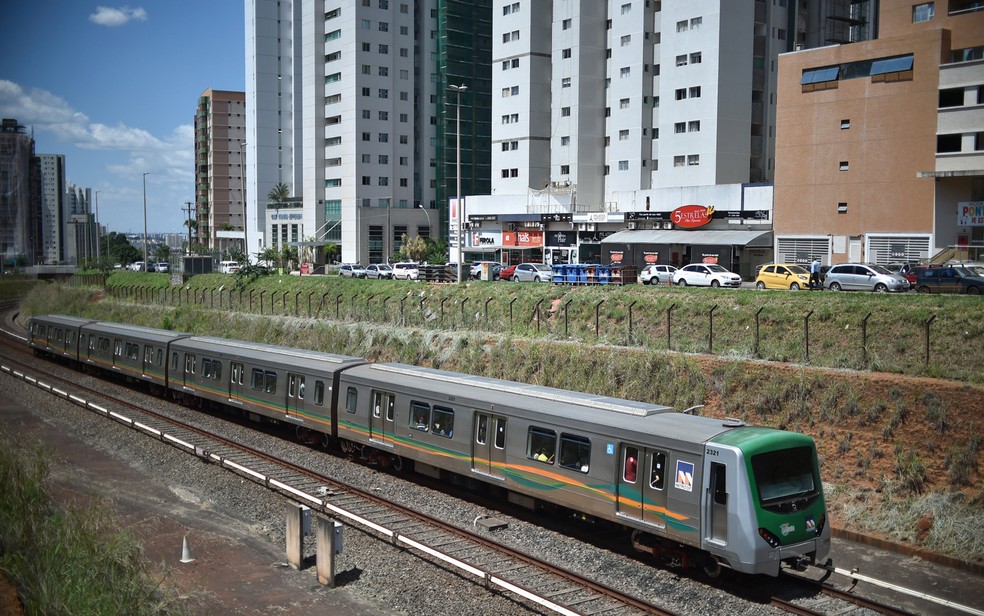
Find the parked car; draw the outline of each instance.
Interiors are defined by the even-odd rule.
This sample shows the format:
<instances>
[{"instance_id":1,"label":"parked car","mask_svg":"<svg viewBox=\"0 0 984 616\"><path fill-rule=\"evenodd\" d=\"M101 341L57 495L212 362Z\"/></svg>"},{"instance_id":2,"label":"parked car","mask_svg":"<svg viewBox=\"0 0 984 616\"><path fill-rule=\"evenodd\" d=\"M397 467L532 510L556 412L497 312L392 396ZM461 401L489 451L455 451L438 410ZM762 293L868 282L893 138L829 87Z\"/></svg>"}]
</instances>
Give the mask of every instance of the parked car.
<instances>
[{"instance_id":1,"label":"parked car","mask_svg":"<svg viewBox=\"0 0 984 616\"><path fill-rule=\"evenodd\" d=\"M419 274L418 264L413 262L400 262L393 265L393 279L418 280Z\"/></svg>"},{"instance_id":2,"label":"parked car","mask_svg":"<svg viewBox=\"0 0 984 616\"><path fill-rule=\"evenodd\" d=\"M479 279L482 272L483 264L489 264L490 269L495 269L497 265L500 270L503 264L495 261L474 261L470 267L470 277L473 279Z\"/></svg>"},{"instance_id":3,"label":"parked car","mask_svg":"<svg viewBox=\"0 0 984 616\"><path fill-rule=\"evenodd\" d=\"M370 264L365 269L365 277L373 279L392 279L394 274L392 267L387 264Z\"/></svg>"},{"instance_id":4,"label":"parked car","mask_svg":"<svg viewBox=\"0 0 984 616\"><path fill-rule=\"evenodd\" d=\"M169 273L169 264L166 262L160 262L156 264L156 271L159 273Z\"/></svg>"},{"instance_id":5,"label":"parked car","mask_svg":"<svg viewBox=\"0 0 984 616\"><path fill-rule=\"evenodd\" d=\"M220 273L231 274L238 272L241 268L240 264L236 261L229 260L225 261L221 261L219 264L219 269Z\"/></svg>"},{"instance_id":6,"label":"parked car","mask_svg":"<svg viewBox=\"0 0 984 616\"><path fill-rule=\"evenodd\" d=\"M365 269L359 264L343 264L339 266L339 273L341 277L356 278L366 278L367 274Z\"/></svg>"},{"instance_id":7,"label":"parked car","mask_svg":"<svg viewBox=\"0 0 984 616\"><path fill-rule=\"evenodd\" d=\"M824 287L832 291L849 290L861 290L881 292L900 292L909 290L909 282L901 275L892 273L883 267L875 264L845 263L832 266L825 276Z\"/></svg>"},{"instance_id":8,"label":"parked car","mask_svg":"<svg viewBox=\"0 0 984 616\"><path fill-rule=\"evenodd\" d=\"M687 265L673 273L673 283L677 285L686 286L690 285L699 286L722 287L720 286L736 288L741 285L741 277L731 272L719 264L708 264L698 263Z\"/></svg>"},{"instance_id":9,"label":"parked car","mask_svg":"<svg viewBox=\"0 0 984 616\"><path fill-rule=\"evenodd\" d=\"M129 267L130 270L138 272L142 271L146 271L145 263L142 261L137 261L130 264Z\"/></svg>"},{"instance_id":10,"label":"parked car","mask_svg":"<svg viewBox=\"0 0 984 616\"><path fill-rule=\"evenodd\" d=\"M518 264L512 264L514 265L505 266L499 270L499 279L508 281L511 280L515 270Z\"/></svg>"},{"instance_id":11,"label":"parked car","mask_svg":"<svg viewBox=\"0 0 984 616\"><path fill-rule=\"evenodd\" d=\"M768 264L760 268L755 280L756 289L782 289L799 290L805 288L809 288L810 272L799 264L777 263L779 264Z\"/></svg>"},{"instance_id":12,"label":"parked car","mask_svg":"<svg viewBox=\"0 0 984 616\"><path fill-rule=\"evenodd\" d=\"M515 268L510 279L514 282L534 281L535 282L548 282L552 281L552 269L547 265L540 263L520 263Z\"/></svg>"},{"instance_id":13,"label":"parked car","mask_svg":"<svg viewBox=\"0 0 984 616\"><path fill-rule=\"evenodd\" d=\"M659 265L654 264L645 266L639 276L639 279L642 284L648 284L652 285L669 283L672 279L673 273L678 269L671 265Z\"/></svg>"},{"instance_id":14,"label":"parked car","mask_svg":"<svg viewBox=\"0 0 984 616\"><path fill-rule=\"evenodd\" d=\"M931 268L920 271L916 284L916 290L920 293L942 292L957 293L964 293L978 295L984 292L984 274L968 267L960 266L946 266L942 267Z\"/></svg>"},{"instance_id":15,"label":"parked car","mask_svg":"<svg viewBox=\"0 0 984 616\"><path fill-rule=\"evenodd\" d=\"M916 288L918 277L921 272L939 266L935 265L915 265L905 268L901 271L902 275L907 279L910 284L910 288Z\"/></svg>"}]
</instances>

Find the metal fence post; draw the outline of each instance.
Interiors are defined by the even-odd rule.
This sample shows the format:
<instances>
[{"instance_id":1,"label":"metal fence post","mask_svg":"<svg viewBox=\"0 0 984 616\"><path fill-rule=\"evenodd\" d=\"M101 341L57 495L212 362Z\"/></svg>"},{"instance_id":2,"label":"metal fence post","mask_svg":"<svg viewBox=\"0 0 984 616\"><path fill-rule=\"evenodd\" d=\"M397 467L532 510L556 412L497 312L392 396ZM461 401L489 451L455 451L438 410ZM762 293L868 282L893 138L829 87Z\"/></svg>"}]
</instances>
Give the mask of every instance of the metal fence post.
<instances>
[{"instance_id":1,"label":"metal fence post","mask_svg":"<svg viewBox=\"0 0 984 616\"><path fill-rule=\"evenodd\" d=\"M490 302L491 302L493 298L489 296L485 302L484 308L484 312L486 324L487 326L489 319L489 313L488 306Z\"/></svg>"},{"instance_id":2,"label":"metal fence post","mask_svg":"<svg viewBox=\"0 0 984 616\"><path fill-rule=\"evenodd\" d=\"M534 314L536 318L536 330L539 335L541 320L541 313L540 308L544 300L545 299L540 299L536 304L534 308Z\"/></svg>"},{"instance_id":3,"label":"metal fence post","mask_svg":"<svg viewBox=\"0 0 984 616\"><path fill-rule=\"evenodd\" d=\"M370 301L377 295L373 294L367 297L366 302L366 306L365 315L367 320L371 320L371 312Z\"/></svg>"},{"instance_id":4,"label":"metal fence post","mask_svg":"<svg viewBox=\"0 0 984 616\"><path fill-rule=\"evenodd\" d=\"M862 338L862 367L867 367L868 362L867 357L867 322L871 315L873 314L869 312L862 320L861 324Z\"/></svg>"},{"instance_id":5,"label":"metal fence post","mask_svg":"<svg viewBox=\"0 0 984 616\"><path fill-rule=\"evenodd\" d=\"M384 321L386 319L387 311L386 306L387 302L392 298L388 296L387 296L383 298L381 305L382 313L382 317Z\"/></svg>"},{"instance_id":6,"label":"metal fence post","mask_svg":"<svg viewBox=\"0 0 984 616\"><path fill-rule=\"evenodd\" d=\"M628 320L628 340L629 344L632 344L633 336L633 309L637 302L637 300L632 301L628 308L629 315Z\"/></svg>"},{"instance_id":7,"label":"metal fence post","mask_svg":"<svg viewBox=\"0 0 984 616\"><path fill-rule=\"evenodd\" d=\"M313 291L308 293L307 300L307 314L308 318L311 318L312 314L312 304L311 300L314 293Z\"/></svg>"},{"instance_id":8,"label":"metal fence post","mask_svg":"<svg viewBox=\"0 0 984 616\"><path fill-rule=\"evenodd\" d=\"M713 342L713 317L714 313L718 306L719 305L713 305L709 312L709 329L708 350L708 354L712 354Z\"/></svg>"},{"instance_id":9,"label":"metal fence post","mask_svg":"<svg viewBox=\"0 0 984 616\"><path fill-rule=\"evenodd\" d=\"M676 305L674 302L667 310L667 346L668 350L672 350L671 337L671 318L673 309L674 309Z\"/></svg>"},{"instance_id":10,"label":"metal fence post","mask_svg":"<svg viewBox=\"0 0 984 616\"><path fill-rule=\"evenodd\" d=\"M600 337L600 306L606 301L603 299L596 304L595 309L595 320L596 338Z\"/></svg>"},{"instance_id":11,"label":"metal fence post","mask_svg":"<svg viewBox=\"0 0 984 616\"><path fill-rule=\"evenodd\" d=\"M764 311L764 305L755 313L755 328L754 349L754 353L755 357L760 357L759 352L759 341L760 319L760 315L763 309Z\"/></svg>"},{"instance_id":12,"label":"metal fence post","mask_svg":"<svg viewBox=\"0 0 984 616\"><path fill-rule=\"evenodd\" d=\"M462 325L464 326L466 323L466 304L468 301L470 299L466 297L461 300L461 307Z\"/></svg>"},{"instance_id":13,"label":"metal fence post","mask_svg":"<svg viewBox=\"0 0 984 616\"><path fill-rule=\"evenodd\" d=\"M936 320L937 316L935 314L925 322L925 364L928 369L930 358L930 327L932 323Z\"/></svg>"},{"instance_id":14,"label":"metal fence post","mask_svg":"<svg viewBox=\"0 0 984 616\"><path fill-rule=\"evenodd\" d=\"M336 305L336 320L340 320L340 304L343 296L342 294L338 294L335 301Z\"/></svg>"},{"instance_id":15,"label":"metal fence post","mask_svg":"<svg viewBox=\"0 0 984 616\"><path fill-rule=\"evenodd\" d=\"M443 326L444 321L445 305L445 304L448 299L449 298L445 297L441 299L440 304L440 321Z\"/></svg>"},{"instance_id":16,"label":"metal fence post","mask_svg":"<svg viewBox=\"0 0 984 616\"><path fill-rule=\"evenodd\" d=\"M509 306L510 331L513 327L513 306L515 302L518 298L514 298L510 301Z\"/></svg>"},{"instance_id":17,"label":"metal fence post","mask_svg":"<svg viewBox=\"0 0 984 616\"><path fill-rule=\"evenodd\" d=\"M569 305L573 302L573 299L569 299L564 305L565 330L565 337L569 337L568 330L569 321L568 316L568 309Z\"/></svg>"},{"instance_id":18,"label":"metal fence post","mask_svg":"<svg viewBox=\"0 0 984 616\"><path fill-rule=\"evenodd\" d=\"M809 363L809 318L814 313L813 309L805 315L804 320L805 349L805 361Z\"/></svg>"}]
</instances>

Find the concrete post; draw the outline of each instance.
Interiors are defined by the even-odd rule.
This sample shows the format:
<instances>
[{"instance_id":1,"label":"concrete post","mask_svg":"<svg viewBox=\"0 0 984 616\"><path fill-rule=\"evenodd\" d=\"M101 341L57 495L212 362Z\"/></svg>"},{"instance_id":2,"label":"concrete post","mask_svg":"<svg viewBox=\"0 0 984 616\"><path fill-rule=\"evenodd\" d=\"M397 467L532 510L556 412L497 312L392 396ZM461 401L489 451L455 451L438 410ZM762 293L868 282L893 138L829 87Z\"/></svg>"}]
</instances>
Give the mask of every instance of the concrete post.
<instances>
[{"instance_id":1,"label":"concrete post","mask_svg":"<svg viewBox=\"0 0 984 616\"><path fill-rule=\"evenodd\" d=\"M333 519L318 516L316 530L316 565L319 583L326 585L330 588L335 588L335 562L336 554L341 552L341 545L337 544L341 540L339 528L342 525Z\"/></svg>"},{"instance_id":2,"label":"concrete post","mask_svg":"<svg viewBox=\"0 0 984 616\"><path fill-rule=\"evenodd\" d=\"M286 542L287 560L290 566L298 570L302 569L303 553L303 539L304 533L303 514L304 506L293 503L287 505L286 524Z\"/></svg>"}]
</instances>

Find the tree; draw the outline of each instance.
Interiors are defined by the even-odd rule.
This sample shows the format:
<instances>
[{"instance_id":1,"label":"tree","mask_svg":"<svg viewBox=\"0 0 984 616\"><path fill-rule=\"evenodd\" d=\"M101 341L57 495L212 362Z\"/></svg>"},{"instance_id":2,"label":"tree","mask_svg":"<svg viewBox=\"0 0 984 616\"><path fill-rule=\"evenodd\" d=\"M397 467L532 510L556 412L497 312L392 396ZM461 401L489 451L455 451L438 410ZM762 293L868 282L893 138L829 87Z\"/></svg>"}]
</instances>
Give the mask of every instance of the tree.
<instances>
[{"instance_id":1,"label":"tree","mask_svg":"<svg viewBox=\"0 0 984 616\"><path fill-rule=\"evenodd\" d=\"M402 245L400 250L397 254L397 258L404 260L404 259L416 262L421 261L426 255L429 249L427 242L424 238L417 236L410 238L405 234L403 234L401 243Z\"/></svg>"},{"instance_id":2,"label":"tree","mask_svg":"<svg viewBox=\"0 0 984 616\"><path fill-rule=\"evenodd\" d=\"M267 196L268 199L272 205L278 205L282 204L288 200L290 193L288 186L284 183L278 183L275 187L270 190Z\"/></svg>"},{"instance_id":3,"label":"tree","mask_svg":"<svg viewBox=\"0 0 984 616\"><path fill-rule=\"evenodd\" d=\"M111 262L125 266L142 258L142 254L130 243L125 234L115 232L111 232L106 238L106 248L107 254Z\"/></svg>"},{"instance_id":4,"label":"tree","mask_svg":"<svg viewBox=\"0 0 984 616\"><path fill-rule=\"evenodd\" d=\"M161 244L156 247L155 252L155 259L159 262L166 262L169 260L170 252L170 247L165 244Z\"/></svg>"}]
</instances>

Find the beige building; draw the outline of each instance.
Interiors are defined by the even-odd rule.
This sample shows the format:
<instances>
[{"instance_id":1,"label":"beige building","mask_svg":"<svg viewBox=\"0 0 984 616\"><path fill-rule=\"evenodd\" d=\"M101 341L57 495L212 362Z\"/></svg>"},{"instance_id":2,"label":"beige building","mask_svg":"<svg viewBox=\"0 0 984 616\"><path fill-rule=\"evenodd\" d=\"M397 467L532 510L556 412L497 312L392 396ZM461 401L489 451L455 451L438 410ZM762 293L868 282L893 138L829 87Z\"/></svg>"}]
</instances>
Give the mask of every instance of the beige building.
<instances>
[{"instance_id":1,"label":"beige building","mask_svg":"<svg viewBox=\"0 0 984 616\"><path fill-rule=\"evenodd\" d=\"M877 39L783 54L779 60L774 211L775 260L807 263L816 255L825 263L856 261L883 263L948 256L973 257L984 247L984 188L984 5L966 0L916 3L898 0L883 0L878 7Z\"/></svg>"},{"instance_id":2,"label":"beige building","mask_svg":"<svg viewBox=\"0 0 984 616\"><path fill-rule=\"evenodd\" d=\"M197 240L205 249L214 251L243 250L244 222L244 170L243 157L246 113L244 92L226 91L207 89L199 97L195 119L195 155L196 199L194 206L194 217L197 222Z\"/></svg>"}]
</instances>

